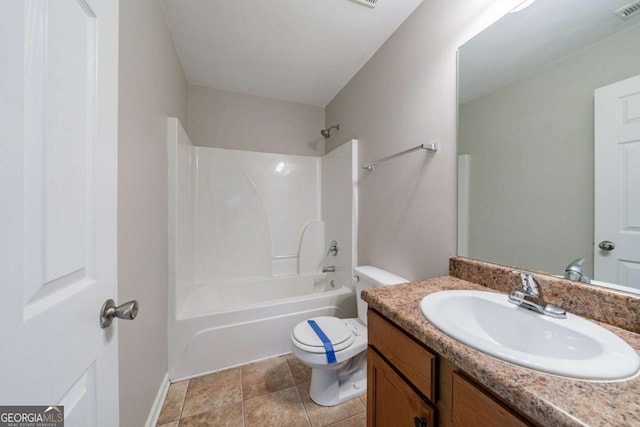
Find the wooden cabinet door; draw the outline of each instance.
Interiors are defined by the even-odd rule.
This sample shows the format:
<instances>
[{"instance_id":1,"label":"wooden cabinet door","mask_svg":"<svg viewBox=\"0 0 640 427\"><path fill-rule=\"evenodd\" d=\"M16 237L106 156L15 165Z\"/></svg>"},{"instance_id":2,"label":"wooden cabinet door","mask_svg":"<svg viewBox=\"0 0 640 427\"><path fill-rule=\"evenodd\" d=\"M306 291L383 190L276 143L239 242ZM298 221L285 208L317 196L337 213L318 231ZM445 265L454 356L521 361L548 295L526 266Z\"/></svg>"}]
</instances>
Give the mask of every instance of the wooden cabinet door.
<instances>
[{"instance_id":1,"label":"wooden cabinet door","mask_svg":"<svg viewBox=\"0 0 640 427\"><path fill-rule=\"evenodd\" d=\"M435 410L417 393L373 350L369 347L367 357L368 382L367 401L367 427L395 427L402 426L435 427Z\"/></svg>"},{"instance_id":2,"label":"wooden cabinet door","mask_svg":"<svg viewBox=\"0 0 640 427\"><path fill-rule=\"evenodd\" d=\"M526 427L530 425L524 421L509 409L484 392L484 391L462 376L457 373L453 373L452 378L452 392L453 398L452 409L453 427Z\"/></svg>"},{"instance_id":3,"label":"wooden cabinet door","mask_svg":"<svg viewBox=\"0 0 640 427\"><path fill-rule=\"evenodd\" d=\"M368 315L368 333L369 345L377 350L399 372L421 393L431 402L437 402L435 385L437 381L436 368L436 356L411 338L404 332L385 318L370 309Z\"/></svg>"}]
</instances>

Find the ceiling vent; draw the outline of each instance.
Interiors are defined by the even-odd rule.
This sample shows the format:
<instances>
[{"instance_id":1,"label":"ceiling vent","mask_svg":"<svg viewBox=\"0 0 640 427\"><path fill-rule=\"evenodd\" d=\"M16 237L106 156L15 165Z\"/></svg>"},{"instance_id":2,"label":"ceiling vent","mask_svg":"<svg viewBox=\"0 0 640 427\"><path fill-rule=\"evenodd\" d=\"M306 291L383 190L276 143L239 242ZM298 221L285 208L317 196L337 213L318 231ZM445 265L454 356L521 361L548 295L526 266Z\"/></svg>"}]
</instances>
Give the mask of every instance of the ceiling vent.
<instances>
[{"instance_id":1,"label":"ceiling vent","mask_svg":"<svg viewBox=\"0 0 640 427\"><path fill-rule=\"evenodd\" d=\"M360 4L365 5L371 8L375 8L378 1L379 0L352 0ZM640 0L639 0L639 2L640 4Z\"/></svg>"},{"instance_id":2,"label":"ceiling vent","mask_svg":"<svg viewBox=\"0 0 640 427\"><path fill-rule=\"evenodd\" d=\"M640 0L637 0L619 9L615 12L620 18L624 19L628 19L633 16L640 13Z\"/></svg>"}]
</instances>

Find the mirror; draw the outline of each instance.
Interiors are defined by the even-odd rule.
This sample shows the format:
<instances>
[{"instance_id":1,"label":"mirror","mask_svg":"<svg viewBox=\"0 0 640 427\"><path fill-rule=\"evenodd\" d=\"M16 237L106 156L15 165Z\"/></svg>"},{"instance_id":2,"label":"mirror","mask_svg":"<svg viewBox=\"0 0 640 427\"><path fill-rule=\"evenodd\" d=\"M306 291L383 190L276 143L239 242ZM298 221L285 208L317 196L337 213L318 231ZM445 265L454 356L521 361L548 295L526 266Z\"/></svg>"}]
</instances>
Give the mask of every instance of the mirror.
<instances>
[{"instance_id":1,"label":"mirror","mask_svg":"<svg viewBox=\"0 0 640 427\"><path fill-rule=\"evenodd\" d=\"M583 274L593 278L594 258L600 251L594 238L594 90L640 74L640 12L640 5L628 8L632 14L625 19L616 14L617 10L630 4L630 0L583 0L577 8L575 0L538 0L520 11L513 11L459 48L458 201L458 255L500 264L537 270L562 276L567 266L577 258L585 258ZM640 288L640 263L631 265L627 285ZM640 245L634 249L640 259ZM604 276L595 280L613 281Z\"/></svg>"}]
</instances>

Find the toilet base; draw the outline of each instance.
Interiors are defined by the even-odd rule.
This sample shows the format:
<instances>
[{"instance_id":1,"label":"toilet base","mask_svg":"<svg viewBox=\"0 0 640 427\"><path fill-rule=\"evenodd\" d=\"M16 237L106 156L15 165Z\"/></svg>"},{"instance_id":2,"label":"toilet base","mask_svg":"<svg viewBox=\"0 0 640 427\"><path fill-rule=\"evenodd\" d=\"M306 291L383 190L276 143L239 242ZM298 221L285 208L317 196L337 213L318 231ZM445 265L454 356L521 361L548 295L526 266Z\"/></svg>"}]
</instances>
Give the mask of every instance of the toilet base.
<instances>
[{"instance_id":1,"label":"toilet base","mask_svg":"<svg viewBox=\"0 0 640 427\"><path fill-rule=\"evenodd\" d=\"M349 361L352 367L340 370L312 369L312 373L310 389L310 396L313 401L319 405L324 406L334 406L359 396L365 394L367 382L366 377L366 352L363 352Z\"/></svg>"}]
</instances>

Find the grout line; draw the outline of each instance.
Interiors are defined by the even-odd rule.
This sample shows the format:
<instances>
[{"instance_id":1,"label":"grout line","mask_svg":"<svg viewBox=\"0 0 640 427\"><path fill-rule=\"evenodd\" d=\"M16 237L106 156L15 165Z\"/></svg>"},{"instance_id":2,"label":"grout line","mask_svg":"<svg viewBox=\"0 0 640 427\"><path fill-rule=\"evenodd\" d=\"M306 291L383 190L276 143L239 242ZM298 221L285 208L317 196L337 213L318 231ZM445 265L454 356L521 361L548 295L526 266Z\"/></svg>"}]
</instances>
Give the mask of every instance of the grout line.
<instances>
[{"instance_id":1,"label":"grout line","mask_svg":"<svg viewBox=\"0 0 640 427\"><path fill-rule=\"evenodd\" d=\"M295 376L293 375L293 371L289 362L289 361L285 354L284 356L281 357L284 357L286 365L288 369L288 371L293 381L294 385L298 386L297 385L297 382Z\"/></svg>"},{"instance_id":2,"label":"grout line","mask_svg":"<svg viewBox=\"0 0 640 427\"><path fill-rule=\"evenodd\" d=\"M340 420L338 420L326 426L326 427L330 427L334 426L339 423L347 420L354 419L363 414L361 413L360 413L344 418ZM365 416L365 423L366 421L366 414Z\"/></svg>"},{"instance_id":3,"label":"grout line","mask_svg":"<svg viewBox=\"0 0 640 427\"><path fill-rule=\"evenodd\" d=\"M304 403L299 386L309 382L306 381L299 384L296 382L291 365L286 355L283 355L284 358L290 375L293 380L293 385L302 405L307 422L309 427L312 426L311 418ZM240 382L242 418L242 427L246 427L246 414L244 386L243 382L244 376L242 367L250 365L246 364L235 368L240 370L239 380ZM188 392L191 386L191 381L194 379L203 377L208 375L206 374L201 376L192 378L187 380L187 384L177 420L177 427L182 423L185 405ZM284 389L253 398L251 400L263 397L273 393L285 390L290 387L283 388ZM191 414L190 416L194 416L200 414L199 412L195 414ZM206 411L200 412L205 414Z\"/></svg>"},{"instance_id":4,"label":"grout line","mask_svg":"<svg viewBox=\"0 0 640 427\"><path fill-rule=\"evenodd\" d=\"M304 401L301 396L300 391L297 385L293 386L295 387L296 393L297 393L303 408L309 427L313 426L312 425L306 406L304 405Z\"/></svg>"},{"instance_id":5,"label":"grout line","mask_svg":"<svg viewBox=\"0 0 640 427\"><path fill-rule=\"evenodd\" d=\"M241 397L241 401L244 402L245 398L244 394L243 381L243 371L242 367L238 367L240 374L240 385Z\"/></svg>"},{"instance_id":6,"label":"grout line","mask_svg":"<svg viewBox=\"0 0 640 427\"><path fill-rule=\"evenodd\" d=\"M186 401L186 399L190 385L190 380L186 380L188 381L187 385L182 402L179 413L178 421L178 425L179 425L182 418L182 415Z\"/></svg>"},{"instance_id":7,"label":"grout line","mask_svg":"<svg viewBox=\"0 0 640 427\"><path fill-rule=\"evenodd\" d=\"M243 382L243 371L242 366L238 367L240 371L240 388L241 394L242 414L242 427L246 427L246 421L245 404Z\"/></svg>"}]
</instances>

